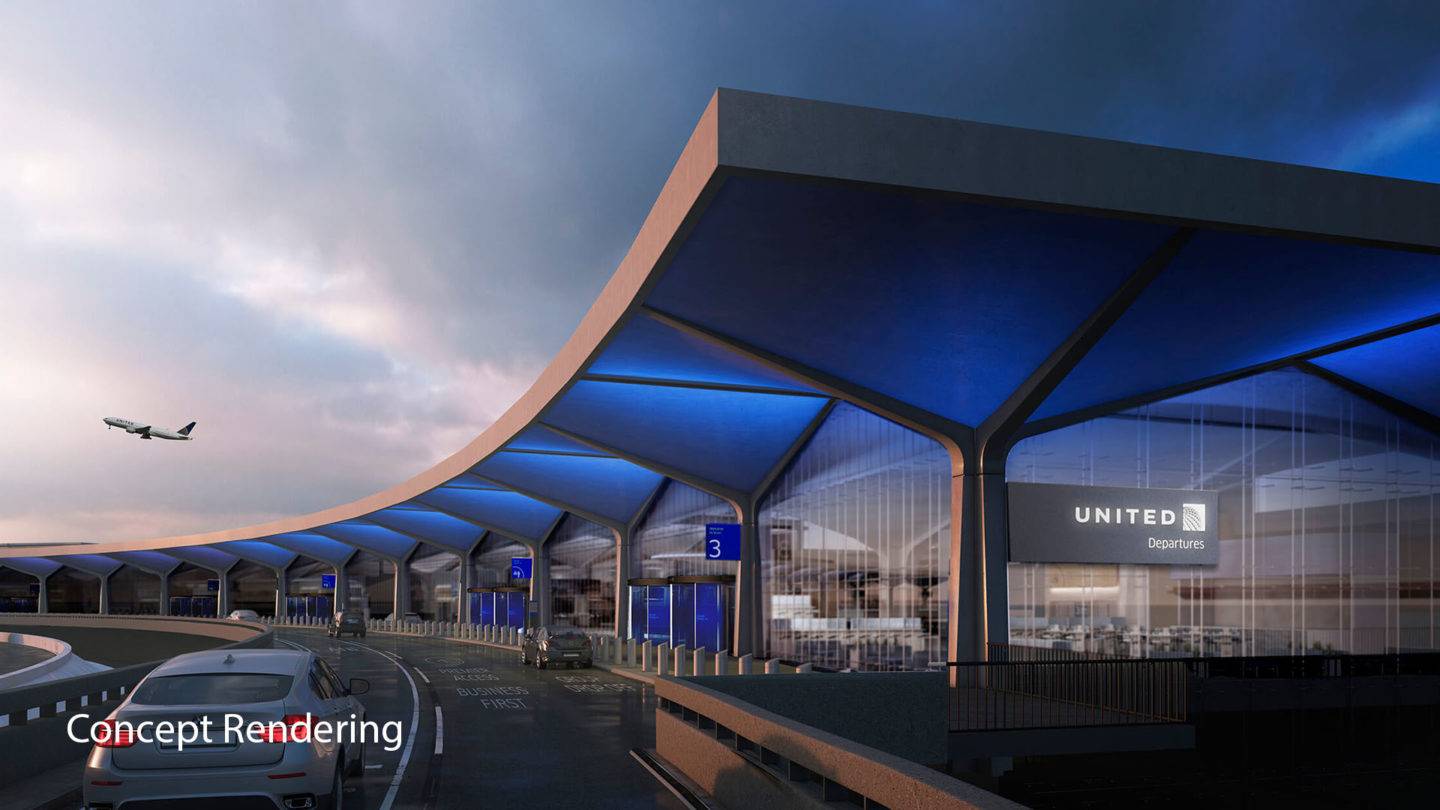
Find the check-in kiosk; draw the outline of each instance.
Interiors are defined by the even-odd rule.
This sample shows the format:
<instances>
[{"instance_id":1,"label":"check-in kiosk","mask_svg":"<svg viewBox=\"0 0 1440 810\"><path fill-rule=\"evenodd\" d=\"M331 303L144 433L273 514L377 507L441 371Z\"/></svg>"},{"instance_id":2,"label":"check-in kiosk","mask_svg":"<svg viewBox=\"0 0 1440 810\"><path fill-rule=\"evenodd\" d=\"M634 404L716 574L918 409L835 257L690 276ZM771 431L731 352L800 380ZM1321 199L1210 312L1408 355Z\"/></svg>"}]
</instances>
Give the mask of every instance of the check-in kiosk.
<instances>
[{"instance_id":1,"label":"check-in kiosk","mask_svg":"<svg viewBox=\"0 0 1440 810\"><path fill-rule=\"evenodd\" d=\"M711 651L729 649L733 630L734 578L726 576L674 576L667 578L638 578L629 580L631 605L630 616L630 637L637 640L686 646L691 649L705 648Z\"/></svg>"},{"instance_id":2,"label":"check-in kiosk","mask_svg":"<svg viewBox=\"0 0 1440 810\"><path fill-rule=\"evenodd\" d=\"M494 625L523 628L525 624L528 596L528 588L515 586L474 587L467 590L470 601L470 620L472 624L483 625Z\"/></svg>"},{"instance_id":3,"label":"check-in kiosk","mask_svg":"<svg viewBox=\"0 0 1440 810\"><path fill-rule=\"evenodd\" d=\"M319 619L325 621L329 621L333 613L332 597L328 595L313 595L304 595L287 596L287 616L293 619Z\"/></svg>"},{"instance_id":4,"label":"check-in kiosk","mask_svg":"<svg viewBox=\"0 0 1440 810\"><path fill-rule=\"evenodd\" d=\"M171 596L170 601L170 616L214 618L217 614L217 596Z\"/></svg>"}]
</instances>

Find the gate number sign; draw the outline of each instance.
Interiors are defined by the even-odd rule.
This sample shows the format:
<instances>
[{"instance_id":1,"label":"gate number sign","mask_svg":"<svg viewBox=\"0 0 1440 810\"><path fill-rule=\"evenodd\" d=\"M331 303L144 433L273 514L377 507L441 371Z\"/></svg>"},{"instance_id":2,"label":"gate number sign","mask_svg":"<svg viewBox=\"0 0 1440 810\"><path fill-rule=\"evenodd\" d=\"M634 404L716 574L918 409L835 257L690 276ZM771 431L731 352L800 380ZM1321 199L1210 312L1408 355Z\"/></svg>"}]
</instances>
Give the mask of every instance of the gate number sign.
<instances>
[{"instance_id":1,"label":"gate number sign","mask_svg":"<svg viewBox=\"0 0 1440 810\"><path fill-rule=\"evenodd\" d=\"M741 530L740 524L734 523L706 523L705 558L711 560L740 560Z\"/></svg>"}]
</instances>

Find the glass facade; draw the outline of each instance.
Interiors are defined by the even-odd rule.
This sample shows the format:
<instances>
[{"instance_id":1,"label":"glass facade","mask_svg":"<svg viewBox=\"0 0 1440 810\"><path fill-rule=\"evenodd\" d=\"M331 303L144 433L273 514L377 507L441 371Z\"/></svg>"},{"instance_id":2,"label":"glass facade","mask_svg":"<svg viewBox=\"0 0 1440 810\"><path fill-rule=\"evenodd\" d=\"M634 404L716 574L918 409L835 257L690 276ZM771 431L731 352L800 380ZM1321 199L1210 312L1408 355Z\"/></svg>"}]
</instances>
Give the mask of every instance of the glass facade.
<instances>
[{"instance_id":1,"label":"glass facade","mask_svg":"<svg viewBox=\"0 0 1440 810\"><path fill-rule=\"evenodd\" d=\"M124 565L111 574L109 587L110 591L109 603L110 613L118 615L157 615L160 611L160 577L129 565Z\"/></svg>"},{"instance_id":2,"label":"glass facade","mask_svg":"<svg viewBox=\"0 0 1440 810\"><path fill-rule=\"evenodd\" d=\"M179 566L169 576L170 609L168 615L177 616L216 617L218 609L218 576L215 572L186 563ZM216 584L216 589L212 590L209 583L213 580Z\"/></svg>"},{"instance_id":3,"label":"glass facade","mask_svg":"<svg viewBox=\"0 0 1440 810\"><path fill-rule=\"evenodd\" d=\"M1206 655L1287 655L1320 652L1376 653L1438 649L1437 553L1440 516L1440 439L1317 377L1296 369L1267 373L1028 438L1015 446L1009 457L1007 480L1083 485L1215 490L1219 505L1220 563L1212 567L1182 566L1008 564L1010 643L1134 657Z\"/></svg>"},{"instance_id":4,"label":"glass facade","mask_svg":"<svg viewBox=\"0 0 1440 810\"><path fill-rule=\"evenodd\" d=\"M253 610L260 616L274 616L276 605L276 595L277 577L273 569L251 562L242 560L234 565L227 574L229 591L229 610Z\"/></svg>"},{"instance_id":5,"label":"glass facade","mask_svg":"<svg viewBox=\"0 0 1440 810\"><path fill-rule=\"evenodd\" d=\"M425 544L419 544L407 565L411 605L411 610L427 621L457 621L461 558L458 554Z\"/></svg>"},{"instance_id":6,"label":"glass facade","mask_svg":"<svg viewBox=\"0 0 1440 810\"><path fill-rule=\"evenodd\" d=\"M39 579L33 576L7 567L0 567L0 613L36 613L38 608Z\"/></svg>"},{"instance_id":7,"label":"glass facade","mask_svg":"<svg viewBox=\"0 0 1440 810\"><path fill-rule=\"evenodd\" d=\"M843 403L838 405L761 501L759 519L765 656L839 669L886 670L921 669L946 660L950 521L951 468L948 453L934 441L861 409Z\"/></svg>"},{"instance_id":8,"label":"glass facade","mask_svg":"<svg viewBox=\"0 0 1440 810\"><path fill-rule=\"evenodd\" d=\"M361 549L355 553L345 567L347 592L344 610L360 610L366 618L387 619L394 611L394 588L395 566L389 560Z\"/></svg>"},{"instance_id":9,"label":"glass facade","mask_svg":"<svg viewBox=\"0 0 1440 810\"><path fill-rule=\"evenodd\" d=\"M510 580L511 558L530 557L531 553L528 547L516 541L496 535L491 534L486 537L473 557L472 584L477 587L489 587L528 583L528 581Z\"/></svg>"},{"instance_id":10,"label":"glass facade","mask_svg":"<svg viewBox=\"0 0 1440 810\"><path fill-rule=\"evenodd\" d=\"M552 618L554 622L598 630L613 630L615 617L616 540L612 530L574 515L567 515L545 548L550 560L552 604Z\"/></svg>"},{"instance_id":11,"label":"glass facade","mask_svg":"<svg viewBox=\"0 0 1440 810\"><path fill-rule=\"evenodd\" d=\"M97 576L66 567L62 567L50 575L46 582L48 610L53 613L99 613L99 603L100 581Z\"/></svg>"},{"instance_id":12,"label":"glass facade","mask_svg":"<svg viewBox=\"0 0 1440 810\"><path fill-rule=\"evenodd\" d=\"M631 578L665 578L682 575L723 575L734 576L737 572L737 562L705 559L704 546L707 523L736 523L737 519L734 509L722 499L674 480L669 480L634 534L631 551Z\"/></svg>"},{"instance_id":13,"label":"glass facade","mask_svg":"<svg viewBox=\"0 0 1440 810\"><path fill-rule=\"evenodd\" d=\"M335 567L328 563L304 557L297 557L287 570L287 599L286 612L289 617L300 619L314 618L328 620L333 612L334 588L324 588L322 577L336 574Z\"/></svg>"}]
</instances>

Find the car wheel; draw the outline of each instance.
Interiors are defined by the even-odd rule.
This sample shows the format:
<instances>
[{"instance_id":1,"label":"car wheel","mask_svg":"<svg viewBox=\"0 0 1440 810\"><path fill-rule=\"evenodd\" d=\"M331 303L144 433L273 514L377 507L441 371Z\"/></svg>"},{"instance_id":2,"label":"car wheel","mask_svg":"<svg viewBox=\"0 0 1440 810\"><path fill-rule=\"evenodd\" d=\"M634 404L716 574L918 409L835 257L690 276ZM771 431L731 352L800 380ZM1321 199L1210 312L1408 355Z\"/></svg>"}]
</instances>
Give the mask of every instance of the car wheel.
<instances>
[{"instance_id":1,"label":"car wheel","mask_svg":"<svg viewBox=\"0 0 1440 810\"><path fill-rule=\"evenodd\" d=\"M355 757L355 761L350 765L349 773L351 776L364 777L365 758L366 748L362 742L358 747L358 751Z\"/></svg>"},{"instance_id":2,"label":"car wheel","mask_svg":"<svg viewBox=\"0 0 1440 810\"><path fill-rule=\"evenodd\" d=\"M537 669L546 669L546 663L542 658L537 655L536 662Z\"/></svg>"},{"instance_id":3,"label":"car wheel","mask_svg":"<svg viewBox=\"0 0 1440 810\"><path fill-rule=\"evenodd\" d=\"M331 793L325 805L329 810L343 810L344 796L344 776L343 761L337 764L332 782L332 786Z\"/></svg>"}]
</instances>

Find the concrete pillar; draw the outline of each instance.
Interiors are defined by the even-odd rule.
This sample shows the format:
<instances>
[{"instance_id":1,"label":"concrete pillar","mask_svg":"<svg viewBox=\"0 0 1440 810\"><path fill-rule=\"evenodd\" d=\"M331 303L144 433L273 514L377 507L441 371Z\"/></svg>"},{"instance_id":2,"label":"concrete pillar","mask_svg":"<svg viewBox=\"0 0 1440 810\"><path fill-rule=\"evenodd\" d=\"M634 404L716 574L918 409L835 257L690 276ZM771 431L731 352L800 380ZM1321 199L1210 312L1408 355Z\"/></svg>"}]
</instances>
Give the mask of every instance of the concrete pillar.
<instances>
[{"instance_id":1,"label":"concrete pillar","mask_svg":"<svg viewBox=\"0 0 1440 810\"><path fill-rule=\"evenodd\" d=\"M541 625L547 625L551 623L552 610L551 597L550 564L549 548L547 543L542 543L532 553L533 560L530 598L537 602L539 621Z\"/></svg>"},{"instance_id":2,"label":"concrete pillar","mask_svg":"<svg viewBox=\"0 0 1440 810\"><path fill-rule=\"evenodd\" d=\"M472 585L473 574L468 552L461 556L462 563L459 568L458 601L455 620L462 625L467 625L471 623L470 606L471 596L468 590Z\"/></svg>"},{"instance_id":3,"label":"concrete pillar","mask_svg":"<svg viewBox=\"0 0 1440 810\"><path fill-rule=\"evenodd\" d=\"M286 616L287 612L288 586L288 571L284 568L274 568L277 582L276 586L275 609L274 616L278 618Z\"/></svg>"},{"instance_id":4,"label":"concrete pillar","mask_svg":"<svg viewBox=\"0 0 1440 810\"><path fill-rule=\"evenodd\" d=\"M332 612L342 612L347 608L348 602L347 582L343 565L332 568L335 578L335 587L332 593Z\"/></svg>"},{"instance_id":5,"label":"concrete pillar","mask_svg":"<svg viewBox=\"0 0 1440 810\"><path fill-rule=\"evenodd\" d=\"M37 598L37 613L49 613L48 594L48 575L36 577L39 583L39 588Z\"/></svg>"},{"instance_id":6,"label":"concrete pillar","mask_svg":"<svg viewBox=\"0 0 1440 810\"><path fill-rule=\"evenodd\" d=\"M405 555L405 557L396 559L392 558L395 570L393 586L393 595L394 611L398 622L405 613L411 611L408 564L409 560L413 554L413 549L410 554Z\"/></svg>"},{"instance_id":7,"label":"concrete pillar","mask_svg":"<svg viewBox=\"0 0 1440 810\"><path fill-rule=\"evenodd\" d=\"M761 600L759 537L755 504L751 501L738 509L741 526L741 547L736 580L736 605L734 649L739 654L755 653L760 643L759 619Z\"/></svg>"},{"instance_id":8,"label":"concrete pillar","mask_svg":"<svg viewBox=\"0 0 1440 810\"><path fill-rule=\"evenodd\" d=\"M745 654L738 657L737 662L738 674L743 675L747 675L752 674L753 664L753 657L749 654Z\"/></svg>"},{"instance_id":9,"label":"concrete pillar","mask_svg":"<svg viewBox=\"0 0 1440 810\"><path fill-rule=\"evenodd\" d=\"M629 579L631 575L630 552L630 529L615 532L617 549L616 564L615 603L616 607L614 632L617 639L623 639L629 637L630 617Z\"/></svg>"},{"instance_id":10,"label":"concrete pillar","mask_svg":"<svg viewBox=\"0 0 1440 810\"><path fill-rule=\"evenodd\" d=\"M229 601L229 570L222 572L215 572L218 579L218 586L216 606L216 616L223 619L230 612Z\"/></svg>"},{"instance_id":11,"label":"concrete pillar","mask_svg":"<svg viewBox=\"0 0 1440 810\"><path fill-rule=\"evenodd\" d=\"M168 573L159 575L159 596L158 615L165 616L170 616L170 602L169 579Z\"/></svg>"},{"instance_id":12,"label":"concrete pillar","mask_svg":"<svg viewBox=\"0 0 1440 810\"><path fill-rule=\"evenodd\" d=\"M111 611L111 600L110 575L100 575L99 606L99 613L102 615L109 615Z\"/></svg>"}]
</instances>

